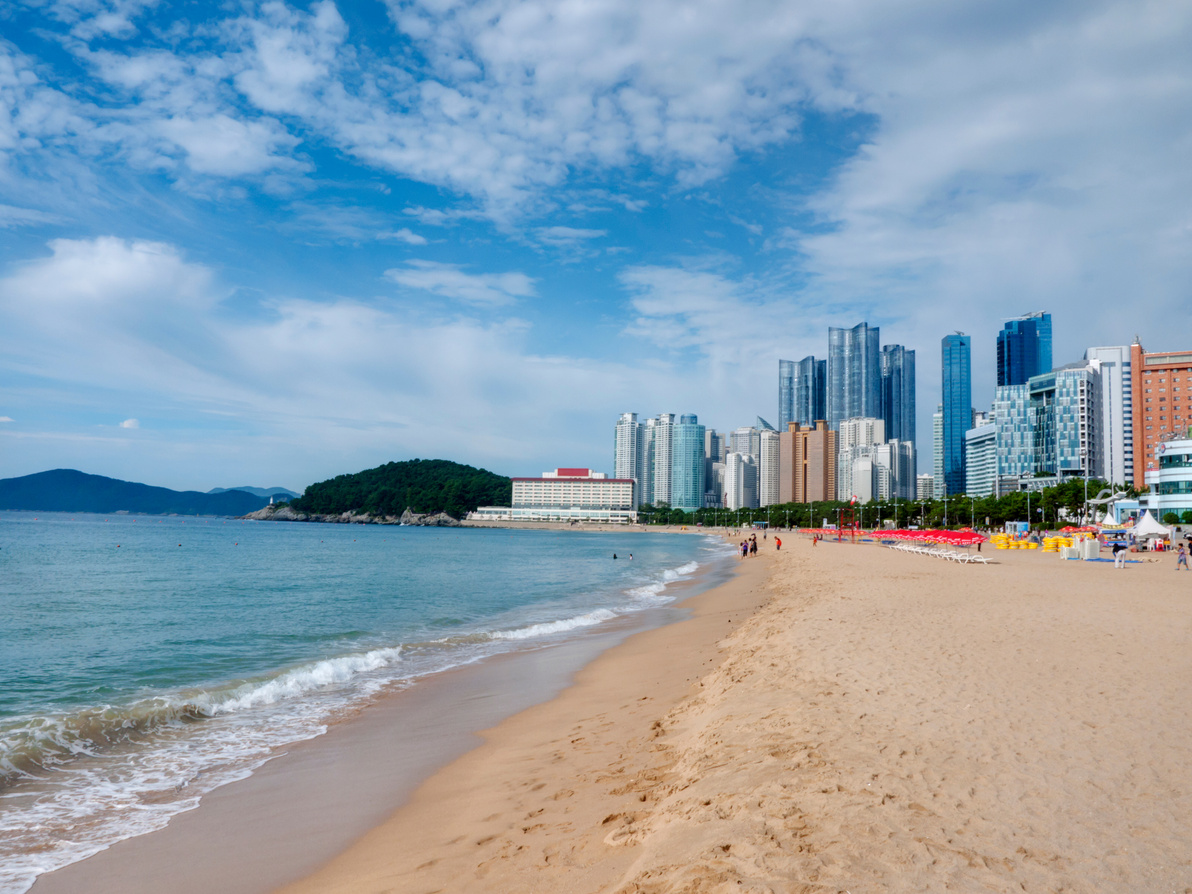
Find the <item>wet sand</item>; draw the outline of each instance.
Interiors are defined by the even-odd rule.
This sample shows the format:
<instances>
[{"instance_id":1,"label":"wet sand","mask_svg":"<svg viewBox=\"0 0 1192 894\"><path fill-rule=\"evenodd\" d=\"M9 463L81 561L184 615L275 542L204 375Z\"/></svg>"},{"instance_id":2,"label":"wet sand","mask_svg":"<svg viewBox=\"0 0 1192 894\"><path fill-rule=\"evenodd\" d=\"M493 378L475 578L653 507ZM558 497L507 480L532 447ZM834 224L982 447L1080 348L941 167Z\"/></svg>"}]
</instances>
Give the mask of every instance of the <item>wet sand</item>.
<instances>
[{"instance_id":1,"label":"wet sand","mask_svg":"<svg viewBox=\"0 0 1192 894\"><path fill-rule=\"evenodd\" d=\"M1186 707L1192 703L1192 574L1175 573L1173 557L1115 570L1110 563L1068 562L1036 552L986 552L996 565L963 566L868 545L820 543L784 536L784 550L741 563L744 574L732 584L697 598L694 619L638 635L597 658L559 697L514 716L485 734L485 743L434 774L401 809L286 893L475 891L630 892L1192 891L1192 723Z\"/></svg>"}]
</instances>

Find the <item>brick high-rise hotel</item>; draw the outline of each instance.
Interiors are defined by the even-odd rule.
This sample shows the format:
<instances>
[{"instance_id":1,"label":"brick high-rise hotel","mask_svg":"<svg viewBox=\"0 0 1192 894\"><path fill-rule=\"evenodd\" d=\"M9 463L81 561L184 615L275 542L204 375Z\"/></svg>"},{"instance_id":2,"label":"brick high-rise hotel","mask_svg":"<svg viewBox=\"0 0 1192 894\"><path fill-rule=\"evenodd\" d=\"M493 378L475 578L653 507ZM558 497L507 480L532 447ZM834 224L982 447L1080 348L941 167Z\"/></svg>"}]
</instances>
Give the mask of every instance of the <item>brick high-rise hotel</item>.
<instances>
[{"instance_id":1,"label":"brick high-rise hotel","mask_svg":"<svg viewBox=\"0 0 1192 894\"><path fill-rule=\"evenodd\" d=\"M1149 353L1136 341L1131 347L1131 375L1134 449L1133 454L1133 479L1137 487L1143 486L1146 471L1158 468L1156 449L1161 442L1177 436L1186 436L1192 423L1192 351Z\"/></svg>"}]
</instances>

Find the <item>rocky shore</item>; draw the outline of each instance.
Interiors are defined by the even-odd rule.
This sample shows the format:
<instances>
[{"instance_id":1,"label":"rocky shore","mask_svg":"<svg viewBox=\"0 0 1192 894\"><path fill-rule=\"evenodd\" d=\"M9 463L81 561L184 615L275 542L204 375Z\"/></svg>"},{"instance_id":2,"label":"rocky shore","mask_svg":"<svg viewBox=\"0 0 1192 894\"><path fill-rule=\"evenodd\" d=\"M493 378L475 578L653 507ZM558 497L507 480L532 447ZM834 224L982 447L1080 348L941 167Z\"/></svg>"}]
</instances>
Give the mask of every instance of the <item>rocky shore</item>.
<instances>
[{"instance_id":1,"label":"rocky shore","mask_svg":"<svg viewBox=\"0 0 1192 894\"><path fill-rule=\"evenodd\" d=\"M374 515L370 513L349 511L337 514L308 513L295 510L285 503L268 505L262 509L240 517L244 519L271 521L315 522L332 523L403 525L416 526L457 527L461 525L460 521L443 512L426 514L413 513L409 508L399 517L390 515L384 516Z\"/></svg>"}]
</instances>

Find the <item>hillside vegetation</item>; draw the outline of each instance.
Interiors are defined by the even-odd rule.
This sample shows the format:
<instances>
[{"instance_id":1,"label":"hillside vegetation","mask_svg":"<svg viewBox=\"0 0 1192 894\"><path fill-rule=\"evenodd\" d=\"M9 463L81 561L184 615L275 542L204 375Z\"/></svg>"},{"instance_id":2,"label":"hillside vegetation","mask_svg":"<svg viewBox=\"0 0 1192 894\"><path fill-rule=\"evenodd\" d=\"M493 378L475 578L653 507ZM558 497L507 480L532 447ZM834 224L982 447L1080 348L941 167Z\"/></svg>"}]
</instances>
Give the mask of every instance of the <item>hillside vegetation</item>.
<instances>
[{"instance_id":1,"label":"hillside vegetation","mask_svg":"<svg viewBox=\"0 0 1192 894\"><path fill-rule=\"evenodd\" d=\"M391 462L376 468L341 476L308 486L302 497L291 501L290 506L304 513L337 514L345 512L367 512L375 515L398 516L408 508L417 513L445 512L458 519L481 505L511 506L512 480L488 471L446 460L415 460Z\"/></svg>"}]
</instances>

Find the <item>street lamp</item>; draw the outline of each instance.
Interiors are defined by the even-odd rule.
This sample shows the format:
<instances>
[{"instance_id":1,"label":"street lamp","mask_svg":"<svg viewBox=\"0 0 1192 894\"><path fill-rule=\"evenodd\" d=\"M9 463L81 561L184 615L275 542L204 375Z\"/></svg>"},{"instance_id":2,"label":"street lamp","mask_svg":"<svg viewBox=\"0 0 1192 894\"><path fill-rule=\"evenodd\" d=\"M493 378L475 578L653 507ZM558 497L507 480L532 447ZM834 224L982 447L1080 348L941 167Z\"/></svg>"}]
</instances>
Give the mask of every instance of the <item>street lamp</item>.
<instances>
[{"instance_id":1,"label":"street lamp","mask_svg":"<svg viewBox=\"0 0 1192 894\"><path fill-rule=\"evenodd\" d=\"M970 527L975 528L975 497L970 497L971 503L971 514Z\"/></svg>"}]
</instances>

